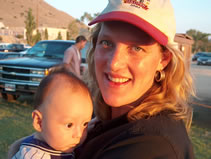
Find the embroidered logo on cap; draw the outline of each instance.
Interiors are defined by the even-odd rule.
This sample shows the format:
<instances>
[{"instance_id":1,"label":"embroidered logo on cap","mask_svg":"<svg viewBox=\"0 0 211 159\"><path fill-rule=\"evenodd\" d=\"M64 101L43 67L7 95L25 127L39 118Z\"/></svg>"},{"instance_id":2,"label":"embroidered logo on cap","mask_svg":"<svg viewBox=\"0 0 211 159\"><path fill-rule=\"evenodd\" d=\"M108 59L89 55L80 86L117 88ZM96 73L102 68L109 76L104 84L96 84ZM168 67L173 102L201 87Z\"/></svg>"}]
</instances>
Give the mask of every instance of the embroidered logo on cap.
<instances>
[{"instance_id":1,"label":"embroidered logo on cap","mask_svg":"<svg viewBox=\"0 0 211 159\"><path fill-rule=\"evenodd\" d=\"M146 10L150 9L148 7L150 3L150 0L123 0L124 3L127 3L131 5L132 6L140 8L140 7Z\"/></svg>"}]
</instances>

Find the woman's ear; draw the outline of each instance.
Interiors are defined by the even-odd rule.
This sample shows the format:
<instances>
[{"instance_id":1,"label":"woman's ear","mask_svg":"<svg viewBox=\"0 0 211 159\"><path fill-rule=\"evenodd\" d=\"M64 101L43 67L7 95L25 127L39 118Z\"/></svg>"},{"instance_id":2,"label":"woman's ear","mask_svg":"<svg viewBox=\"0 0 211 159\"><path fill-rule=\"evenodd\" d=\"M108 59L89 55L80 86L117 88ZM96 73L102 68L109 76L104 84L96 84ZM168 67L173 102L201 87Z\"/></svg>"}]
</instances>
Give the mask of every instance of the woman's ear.
<instances>
[{"instance_id":1,"label":"woman's ear","mask_svg":"<svg viewBox=\"0 0 211 159\"><path fill-rule=\"evenodd\" d=\"M162 58L160 62L160 64L158 70L162 70L168 65L172 58L172 54L167 48L162 54Z\"/></svg>"},{"instance_id":2,"label":"woman's ear","mask_svg":"<svg viewBox=\"0 0 211 159\"><path fill-rule=\"evenodd\" d=\"M33 125L34 129L39 132L43 131L42 130L42 113L38 110L34 110L32 113Z\"/></svg>"}]
</instances>

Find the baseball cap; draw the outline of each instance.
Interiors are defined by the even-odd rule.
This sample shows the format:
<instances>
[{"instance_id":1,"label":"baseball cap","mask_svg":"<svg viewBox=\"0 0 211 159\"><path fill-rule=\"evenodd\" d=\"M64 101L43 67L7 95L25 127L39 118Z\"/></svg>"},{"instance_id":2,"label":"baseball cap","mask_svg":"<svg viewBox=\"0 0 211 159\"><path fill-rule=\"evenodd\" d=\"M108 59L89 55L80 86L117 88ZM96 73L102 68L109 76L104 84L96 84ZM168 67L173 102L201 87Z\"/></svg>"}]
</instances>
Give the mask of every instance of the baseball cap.
<instances>
[{"instance_id":1,"label":"baseball cap","mask_svg":"<svg viewBox=\"0 0 211 159\"><path fill-rule=\"evenodd\" d=\"M176 25L174 13L174 10L171 4L170 0L109 0L109 2L107 6L98 17L97 17L92 21L88 24L91 25L106 21L121 21L132 24L133 25L139 28L147 33L162 45L166 46L166 45L170 43L174 43L174 38L176 31Z\"/></svg>"}]
</instances>

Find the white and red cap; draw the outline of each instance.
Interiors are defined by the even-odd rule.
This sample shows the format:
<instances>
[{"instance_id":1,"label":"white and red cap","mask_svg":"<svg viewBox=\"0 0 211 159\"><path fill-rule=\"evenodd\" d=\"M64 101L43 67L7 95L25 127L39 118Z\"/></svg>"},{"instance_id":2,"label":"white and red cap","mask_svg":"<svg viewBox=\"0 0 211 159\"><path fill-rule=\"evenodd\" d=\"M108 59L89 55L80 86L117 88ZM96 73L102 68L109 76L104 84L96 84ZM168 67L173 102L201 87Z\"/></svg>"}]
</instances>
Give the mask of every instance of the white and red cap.
<instances>
[{"instance_id":1,"label":"white and red cap","mask_svg":"<svg viewBox=\"0 0 211 159\"><path fill-rule=\"evenodd\" d=\"M174 10L171 4L170 0L109 0L109 2L107 6L102 12L99 16L89 23L89 25L92 25L100 22L109 21L121 21L129 23L139 28L147 33L162 45L166 46L168 44L174 43L174 38L176 31L176 24L174 14Z\"/></svg>"}]
</instances>

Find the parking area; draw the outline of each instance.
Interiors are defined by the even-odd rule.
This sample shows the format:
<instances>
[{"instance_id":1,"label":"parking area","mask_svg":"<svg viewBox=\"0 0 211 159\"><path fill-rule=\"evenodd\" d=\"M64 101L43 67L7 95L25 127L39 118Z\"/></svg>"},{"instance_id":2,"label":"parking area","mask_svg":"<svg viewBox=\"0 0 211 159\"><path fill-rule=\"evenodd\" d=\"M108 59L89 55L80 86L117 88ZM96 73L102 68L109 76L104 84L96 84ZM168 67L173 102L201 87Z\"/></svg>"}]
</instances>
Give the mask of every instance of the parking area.
<instances>
[{"instance_id":1,"label":"parking area","mask_svg":"<svg viewBox=\"0 0 211 159\"><path fill-rule=\"evenodd\" d=\"M202 126L206 128L207 127L211 128L211 86L211 66L205 66L197 65L196 62L192 62L191 65L191 71L193 75L194 79L195 86L196 88L196 92L197 98L194 98L192 103L190 104L192 105L194 110L194 114L193 118L198 120L193 120L196 121Z\"/></svg>"}]
</instances>

